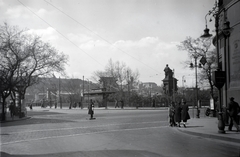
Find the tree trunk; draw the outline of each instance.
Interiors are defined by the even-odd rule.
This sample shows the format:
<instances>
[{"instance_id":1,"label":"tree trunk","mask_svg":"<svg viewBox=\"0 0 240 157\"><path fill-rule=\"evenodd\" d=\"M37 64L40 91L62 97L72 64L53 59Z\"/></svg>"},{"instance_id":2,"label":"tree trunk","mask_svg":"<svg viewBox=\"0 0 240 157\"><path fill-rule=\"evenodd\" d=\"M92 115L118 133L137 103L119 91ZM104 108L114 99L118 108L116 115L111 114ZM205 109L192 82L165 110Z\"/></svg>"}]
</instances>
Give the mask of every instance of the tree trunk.
<instances>
[{"instance_id":1,"label":"tree trunk","mask_svg":"<svg viewBox=\"0 0 240 157\"><path fill-rule=\"evenodd\" d=\"M5 97L1 97L2 99L2 108L1 121L5 121L6 120L6 116L4 115L6 115L5 112L5 102L6 98Z\"/></svg>"}]
</instances>

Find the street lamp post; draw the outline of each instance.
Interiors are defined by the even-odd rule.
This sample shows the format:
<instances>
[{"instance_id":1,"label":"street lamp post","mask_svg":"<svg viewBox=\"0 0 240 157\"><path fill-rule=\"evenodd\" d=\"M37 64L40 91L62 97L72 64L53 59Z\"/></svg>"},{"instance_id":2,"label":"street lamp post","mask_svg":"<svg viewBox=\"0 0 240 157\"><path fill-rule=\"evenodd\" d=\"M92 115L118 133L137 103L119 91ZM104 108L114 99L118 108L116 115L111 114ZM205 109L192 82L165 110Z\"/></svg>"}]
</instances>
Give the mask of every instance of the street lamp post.
<instances>
[{"instance_id":1,"label":"street lamp post","mask_svg":"<svg viewBox=\"0 0 240 157\"><path fill-rule=\"evenodd\" d=\"M89 83L90 83L89 79L85 79L88 80L88 108L90 106L89 97L89 88L90 90Z\"/></svg>"},{"instance_id":2,"label":"street lamp post","mask_svg":"<svg viewBox=\"0 0 240 157\"><path fill-rule=\"evenodd\" d=\"M218 132L221 133L225 133L224 128L225 128L225 124L223 120L222 103L221 96L222 96L221 92L221 88L222 88L226 81L226 73L220 69L219 52L219 31L225 35L229 35L230 33L229 22L227 21L223 24L228 26L229 27L225 27L223 30L219 30L219 14L220 16L219 7L217 2L216 0L215 5L213 8L206 16L211 14L214 16L215 20L215 25L216 33L215 40L216 44L217 62L217 70L212 73L212 76L214 84L217 87L218 91L219 98L218 103L219 112L218 115L219 116L218 121ZM207 38L212 36L212 35L205 31L206 29L204 31L204 35L200 36L203 38ZM206 20L206 17L205 18ZM207 23L206 24L207 26Z\"/></svg>"},{"instance_id":3,"label":"street lamp post","mask_svg":"<svg viewBox=\"0 0 240 157\"><path fill-rule=\"evenodd\" d=\"M196 92L195 90L196 94L196 99L195 103L197 108L197 111L196 118L200 118L200 112L198 104L198 81L197 76L198 78L197 73L197 68L202 68L201 64L199 62L199 65L197 65L197 61L198 57L196 54L194 57L194 66L193 63L190 63L190 68L195 68L195 88ZM194 104L194 108L195 110L195 106Z\"/></svg>"},{"instance_id":4,"label":"street lamp post","mask_svg":"<svg viewBox=\"0 0 240 157\"><path fill-rule=\"evenodd\" d=\"M84 86L84 75L83 77L83 87L82 94L83 96L81 104L81 109L82 109L84 105L83 104L83 99L85 98L84 95L84 89L85 91Z\"/></svg>"},{"instance_id":5,"label":"street lamp post","mask_svg":"<svg viewBox=\"0 0 240 157\"><path fill-rule=\"evenodd\" d=\"M183 74L182 79L182 85L183 89L182 94L183 94L183 98L185 98L184 92L185 88L185 85L184 84L186 80L185 81L185 76Z\"/></svg>"},{"instance_id":6,"label":"street lamp post","mask_svg":"<svg viewBox=\"0 0 240 157\"><path fill-rule=\"evenodd\" d=\"M129 71L127 69L127 78L128 92L128 105L131 106L130 103L130 84L129 75Z\"/></svg>"},{"instance_id":7,"label":"street lamp post","mask_svg":"<svg viewBox=\"0 0 240 157\"><path fill-rule=\"evenodd\" d=\"M173 72L172 75L172 102L175 102L175 86L174 73L174 69L171 71Z\"/></svg>"}]
</instances>

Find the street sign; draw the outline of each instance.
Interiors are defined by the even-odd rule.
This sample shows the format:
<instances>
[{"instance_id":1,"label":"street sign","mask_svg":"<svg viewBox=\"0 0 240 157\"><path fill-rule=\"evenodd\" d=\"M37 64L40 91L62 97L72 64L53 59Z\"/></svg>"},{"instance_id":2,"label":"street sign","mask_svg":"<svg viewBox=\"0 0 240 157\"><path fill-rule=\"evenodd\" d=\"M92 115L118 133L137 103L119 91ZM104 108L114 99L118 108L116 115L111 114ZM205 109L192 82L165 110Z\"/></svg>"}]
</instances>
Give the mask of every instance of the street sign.
<instances>
[{"instance_id":1,"label":"street sign","mask_svg":"<svg viewBox=\"0 0 240 157\"><path fill-rule=\"evenodd\" d=\"M203 56L200 60L200 63L203 65L205 65L207 62L206 58L204 57Z\"/></svg>"},{"instance_id":2,"label":"street sign","mask_svg":"<svg viewBox=\"0 0 240 157\"><path fill-rule=\"evenodd\" d=\"M225 71L214 71L212 74L212 79L214 84L218 89L222 88L226 81L226 75Z\"/></svg>"}]
</instances>

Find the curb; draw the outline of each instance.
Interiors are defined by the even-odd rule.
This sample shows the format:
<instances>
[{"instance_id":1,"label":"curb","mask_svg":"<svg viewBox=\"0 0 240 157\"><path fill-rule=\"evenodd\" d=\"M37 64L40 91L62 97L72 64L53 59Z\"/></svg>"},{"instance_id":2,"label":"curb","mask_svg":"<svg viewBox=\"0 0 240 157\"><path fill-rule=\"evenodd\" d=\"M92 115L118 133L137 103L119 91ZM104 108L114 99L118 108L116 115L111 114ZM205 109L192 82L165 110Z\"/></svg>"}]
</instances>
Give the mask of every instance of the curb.
<instances>
[{"instance_id":1,"label":"curb","mask_svg":"<svg viewBox=\"0 0 240 157\"><path fill-rule=\"evenodd\" d=\"M220 136L211 134L208 134L196 132L190 131L180 129L176 129L179 131L183 133L190 134L190 135L199 136L204 138L208 138L221 140L229 142L234 142L239 144L240 143L240 139L238 139L227 137Z\"/></svg>"}]
</instances>

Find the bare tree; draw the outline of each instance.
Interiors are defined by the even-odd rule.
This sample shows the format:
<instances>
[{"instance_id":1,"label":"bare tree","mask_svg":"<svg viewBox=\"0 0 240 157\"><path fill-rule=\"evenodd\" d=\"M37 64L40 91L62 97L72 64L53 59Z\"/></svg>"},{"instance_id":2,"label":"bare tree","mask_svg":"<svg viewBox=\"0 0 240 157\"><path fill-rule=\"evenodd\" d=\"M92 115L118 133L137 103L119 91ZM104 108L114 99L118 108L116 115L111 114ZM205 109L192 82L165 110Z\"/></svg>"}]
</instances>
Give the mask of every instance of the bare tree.
<instances>
[{"instance_id":1,"label":"bare tree","mask_svg":"<svg viewBox=\"0 0 240 157\"><path fill-rule=\"evenodd\" d=\"M81 98L80 83L81 82L80 79L75 79L72 78L68 79L63 79L62 82L62 90L68 94L68 97L67 97L70 104L69 105L69 109L73 108L71 107L76 107L77 102L80 102Z\"/></svg>"},{"instance_id":2,"label":"bare tree","mask_svg":"<svg viewBox=\"0 0 240 157\"><path fill-rule=\"evenodd\" d=\"M128 68L124 62L120 63L119 61L113 62L111 58L105 68L105 71L96 71L93 73L92 80L96 81L96 82L98 81L100 77L113 77L116 79L119 86L119 90L122 89L123 85L128 83L130 79L130 81L134 84L137 84L138 82L139 77L139 73L137 70L133 71L129 66Z\"/></svg>"},{"instance_id":3,"label":"bare tree","mask_svg":"<svg viewBox=\"0 0 240 157\"><path fill-rule=\"evenodd\" d=\"M98 80L101 77L112 77L116 79L117 81L118 86L117 89L119 93L117 94L121 97L123 97L123 92L125 86L126 88L126 85L131 88L135 85L137 85L139 81L138 82L139 77L139 73L136 69L135 71L128 67L127 66L124 62L120 63L119 61L113 62L111 58L105 68L105 71L98 71L94 72L92 79L94 80Z\"/></svg>"},{"instance_id":4,"label":"bare tree","mask_svg":"<svg viewBox=\"0 0 240 157\"><path fill-rule=\"evenodd\" d=\"M67 62L67 56L62 53L60 53L53 47L48 43L42 41L39 36L29 34L26 30L19 30L19 28L15 26L9 26L6 22L5 24L0 26L0 50L1 54L0 65L0 72L5 74L1 78L1 80L5 81L6 85L4 86L1 85L1 97L6 100L6 95L4 92L9 94L18 91L24 96L26 89L30 86L38 82L37 78L42 76L46 76L55 72L64 72L64 66ZM18 86L22 86L22 90L19 90Z\"/></svg>"},{"instance_id":5,"label":"bare tree","mask_svg":"<svg viewBox=\"0 0 240 157\"><path fill-rule=\"evenodd\" d=\"M213 93L214 87L212 81L211 74L214 69L216 69L216 52L212 48L211 43L212 39L211 38L209 39L200 38L194 39L191 37L185 37L187 38L183 41L182 41L180 45L177 45L178 49L180 50L187 51L188 53L189 58L188 59L184 64L188 66L191 63L192 59L200 61L203 64L202 69L199 75L199 79L203 86L206 82L210 87L211 91L210 93L213 98L214 91Z\"/></svg>"}]
</instances>

